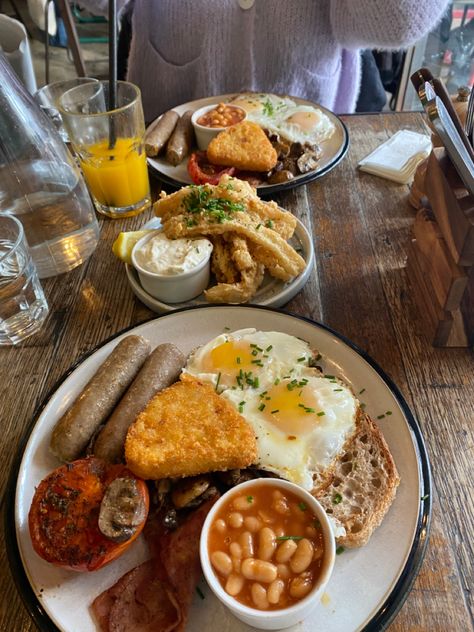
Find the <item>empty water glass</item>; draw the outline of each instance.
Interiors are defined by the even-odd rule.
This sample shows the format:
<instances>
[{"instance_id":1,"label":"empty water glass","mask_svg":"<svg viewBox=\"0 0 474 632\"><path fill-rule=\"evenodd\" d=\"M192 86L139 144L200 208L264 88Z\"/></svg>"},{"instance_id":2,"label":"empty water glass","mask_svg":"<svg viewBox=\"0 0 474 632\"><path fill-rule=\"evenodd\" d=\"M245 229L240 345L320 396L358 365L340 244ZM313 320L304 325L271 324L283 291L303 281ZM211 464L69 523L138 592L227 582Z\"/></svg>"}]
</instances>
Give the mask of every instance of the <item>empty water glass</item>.
<instances>
[{"instance_id":1,"label":"empty water glass","mask_svg":"<svg viewBox=\"0 0 474 632\"><path fill-rule=\"evenodd\" d=\"M48 313L48 306L37 273L34 263L30 255L22 224L19 220L10 215L0 214L0 345L16 345L40 329Z\"/></svg>"},{"instance_id":2,"label":"empty water glass","mask_svg":"<svg viewBox=\"0 0 474 632\"><path fill-rule=\"evenodd\" d=\"M60 134L64 142L69 142L68 134L63 124L62 118L57 106L58 100L64 93L70 89L84 84L93 82L98 83L97 79L86 77L79 77L67 80L54 82L46 85L39 89L34 95L35 100L41 108L53 122Z\"/></svg>"}]
</instances>

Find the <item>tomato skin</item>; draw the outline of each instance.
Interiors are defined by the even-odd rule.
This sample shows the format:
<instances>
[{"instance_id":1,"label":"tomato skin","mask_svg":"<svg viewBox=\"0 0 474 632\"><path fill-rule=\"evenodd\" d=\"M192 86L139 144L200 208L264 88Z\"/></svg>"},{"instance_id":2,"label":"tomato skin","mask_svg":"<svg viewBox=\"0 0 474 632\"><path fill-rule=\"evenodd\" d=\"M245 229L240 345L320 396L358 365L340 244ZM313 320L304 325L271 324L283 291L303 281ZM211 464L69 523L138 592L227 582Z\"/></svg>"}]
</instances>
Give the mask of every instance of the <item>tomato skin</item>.
<instances>
[{"instance_id":1,"label":"tomato skin","mask_svg":"<svg viewBox=\"0 0 474 632\"><path fill-rule=\"evenodd\" d=\"M37 554L47 561L67 569L78 571L95 571L115 559L125 551L138 536L144 526L149 507L149 497L146 483L134 475L123 464L112 465L94 457L87 457L59 467L42 480L36 489L29 512L28 521L33 547ZM137 487L146 507L145 518L131 538L124 542L115 542L105 537L99 530L98 523L100 505L106 489L111 482L118 477L126 477L135 479Z\"/></svg>"},{"instance_id":2,"label":"tomato skin","mask_svg":"<svg viewBox=\"0 0 474 632\"><path fill-rule=\"evenodd\" d=\"M198 151L191 154L188 160L187 170L194 184L207 184L217 185L222 175L227 174L231 176L235 175L237 171L236 168L232 167L225 168L210 164L207 160L206 152Z\"/></svg>"}]
</instances>

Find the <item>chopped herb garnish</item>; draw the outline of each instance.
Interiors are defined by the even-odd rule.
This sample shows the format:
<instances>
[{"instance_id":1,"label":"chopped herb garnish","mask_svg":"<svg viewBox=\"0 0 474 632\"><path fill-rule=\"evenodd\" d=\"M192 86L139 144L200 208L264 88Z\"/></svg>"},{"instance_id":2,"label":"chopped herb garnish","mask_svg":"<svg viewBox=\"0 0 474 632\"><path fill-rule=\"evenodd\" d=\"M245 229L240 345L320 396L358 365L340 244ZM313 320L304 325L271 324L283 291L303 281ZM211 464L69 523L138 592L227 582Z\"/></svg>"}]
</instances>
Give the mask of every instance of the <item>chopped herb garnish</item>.
<instances>
[{"instance_id":1,"label":"chopped herb garnish","mask_svg":"<svg viewBox=\"0 0 474 632\"><path fill-rule=\"evenodd\" d=\"M266 352L270 352L272 350L273 346L271 345L269 345L265 350Z\"/></svg>"},{"instance_id":2,"label":"chopped herb garnish","mask_svg":"<svg viewBox=\"0 0 474 632\"><path fill-rule=\"evenodd\" d=\"M332 500L333 502L333 504L339 504L341 503L343 499L341 494L337 493L335 494L334 495Z\"/></svg>"},{"instance_id":3,"label":"chopped herb garnish","mask_svg":"<svg viewBox=\"0 0 474 632\"><path fill-rule=\"evenodd\" d=\"M325 412L323 411L321 411L317 413L317 416L322 417L320 416L325 416Z\"/></svg>"},{"instance_id":4,"label":"chopped herb garnish","mask_svg":"<svg viewBox=\"0 0 474 632\"><path fill-rule=\"evenodd\" d=\"M236 358L236 363L239 364L241 363L241 358L239 357Z\"/></svg>"},{"instance_id":5,"label":"chopped herb garnish","mask_svg":"<svg viewBox=\"0 0 474 632\"><path fill-rule=\"evenodd\" d=\"M361 403L360 405L362 409L365 409L366 408L366 404L365 403Z\"/></svg>"},{"instance_id":6,"label":"chopped herb garnish","mask_svg":"<svg viewBox=\"0 0 474 632\"><path fill-rule=\"evenodd\" d=\"M280 379L278 378L276 378L274 382L274 385L278 385L280 383Z\"/></svg>"},{"instance_id":7,"label":"chopped herb garnish","mask_svg":"<svg viewBox=\"0 0 474 632\"><path fill-rule=\"evenodd\" d=\"M298 502L298 506L301 511L306 511L307 507L307 506L304 502L300 502L299 504Z\"/></svg>"},{"instance_id":8,"label":"chopped herb garnish","mask_svg":"<svg viewBox=\"0 0 474 632\"><path fill-rule=\"evenodd\" d=\"M317 361L319 361L322 357L322 356L319 352L315 359Z\"/></svg>"},{"instance_id":9,"label":"chopped herb garnish","mask_svg":"<svg viewBox=\"0 0 474 632\"><path fill-rule=\"evenodd\" d=\"M268 99L264 101L263 106L263 112L266 116L270 116L271 117L274 113L274 107L270 100Z\"/></svg>"},{"instance_id":10,"label":"chopped herb garnish","mask_svg":"<svg viewBox=\"0 0 474 632\"><path fill-rule=\"evenodd\" d=\"M218 375L215 387L216 392L217 390L220 382L221 376L221 372L219 372Z\"/></svg>"},{"instance_id":11,"label":"chopped herb garnish","mask_svg":"<svg viewBox=\"0 0 474 632\"><path fill-rule=\"evenodd\" d=\"M381 419L385 418L385 414L380 414L382 415L379 415L378 414L377 419Z\"/></svg>"},{"instance_id":12,"label":"chopped herb garnish","mask_svg":"<svg viewBox=\"0 0 474 632\"><path fill-rule=\"evenodd\" d=\"M334 380L336 378L334 377L336 376L332 375L325 374L324 377L330 380Z\"/></svg>"},{"instance_id":13,"label":"chopped herb garnish","mask_svg":"<svg viewBox=\"0 0 474 632\"><path fill-rule=\"evenodd\" d=\"M267 393L266 389L265 391L261 392L259 396L261 398L263 398Z\"/></svg>"},{"instance_id":14,"label":"chopped herb garnish","mask_svg":"<svg viewBox=\"0 0 474 632\"><path fill-rule=\"evenodd\" d=\"M366 389L364 388L363 388L359 391L359 395L360 394L364 393Z\"/></svg>"},{"instance_id":15,"label":"chopped herb garnish","mask_svg":"<svg viewBox=\"0 0 474 632\"><path fill-rule=\"evenodd\" d=\"M275 414L279 412L279 409L274 409L276 410L272 410L271 413L271 414Z\"/></svg>"},{"instance_id":16,"label":"chopped herb garnish","mask_svg":"<svg viewBox=\"0 0 474 632\"><path fill-rule=\"evenodd\" d=\"M342 388L336 388L338 389L333 389L334 392L339 392L343 390Z\"/></svg>"},{"instance_id":17,"label":"chopped herb garnish","mask_svg":"<svg viewBox=\"0 0 474 632\"><path fill-rule=\"evenodd\" d=\"M423 501L427 500L429 498L430 494L427 494L421 497L422 502Z\"/></svg>"},{"instance_id":18,"label":"chopped herb garnish","mask_svg":"<svg viewBox=\"0 0 474 632\"><path fill-rule=\"evenodd\" d=\"M247 499L246 497L248 503L251 504L253 503L253 496L249 495L248 497L247 495Z\"/></svg>"},{"instance_id":19,"label":"chopped herb garnish","mask_svg":"<svg viewBox=\"0 0 474 632\"><path fill-rule=\"evenodd\" d=\"M303 536L293 536L287 535L289 536L278 536L277 535L276 540L284 541L282 540L291 540L298 541L303 539Z\"/></svg>"},{"instance_id":20,"label":"chopped herb garnish","mask_svg":"<svg viewBox=\"0 0 474 632\"><path fill-rule=\"evenodd\" d=\"M343 546L338 546L335 551L336 555L339 555L343 553L345 549L344 548Z\"/></svg>"},{"instance_id":21,"label":"chopped herb garnish","mask_svg":"<svg viewBox=\"0 0 474 632\"><path fill-rule=\"evenodd\" d=\"M266 405L262 402L259 406L258 409L259 411L263 411L265 409Z\"/></svg>"},{"instance_id":22,"label":"chopped herb garnish","mask_svg":"<svg viewBox=\"0 0 474 632\"><path fill-rule=\"evenodd\" d=\"M272 220L268 220L265 224L266 227L272 229L274 225Z\"/></svg>"},{"instance_id":23,"label":"chopped herb garnish","mask_svg":"<svg viewBox=\"0 0 474 632\"><path fill-rule=\"evenodd\" d=\"M258 231L262 225L260 222L256 227L257 232Z\"/></svg>"},{"instance_id":24,"label":"chopped herb garnish","mask_svg":"<svg viewBox=\"0 0 474 632\"><path fill-rule=\"evenodd\" d=\"M389 416L392 415L392 411L388 410L389 411L386 411L385 415Z\"/></svg>"},{"instance_id":25,"label":"chopped herb garnish","mask_svg":"<svg viewBox=\"0 0 474 632\"><path fill-rule=\"evenodd\" d=\"M297 362L303 362L307 359L305 358L307 357L303 356L299 358L298 357Z\"/></svg>"},{"instance_id":26,"label":"chopped herb garnish","mask_svg":"<svg viewBox=\"0 0 474 632\"><path fill-rule=\"evenodd\" d=\"M225 331L230 331L230 328L227 326L226 326L222 329Z\"/></svg>"}]
</instances>

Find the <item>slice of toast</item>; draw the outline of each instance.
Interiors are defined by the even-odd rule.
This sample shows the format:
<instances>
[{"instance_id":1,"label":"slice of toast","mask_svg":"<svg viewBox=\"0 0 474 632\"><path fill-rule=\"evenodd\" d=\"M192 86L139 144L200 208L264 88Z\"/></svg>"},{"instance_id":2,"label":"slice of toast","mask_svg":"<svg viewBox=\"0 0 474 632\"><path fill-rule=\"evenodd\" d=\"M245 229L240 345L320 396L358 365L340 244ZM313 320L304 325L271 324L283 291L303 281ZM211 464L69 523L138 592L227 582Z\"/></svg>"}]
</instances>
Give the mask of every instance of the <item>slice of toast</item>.
<instances>
[{"instance_id":1,"label":"slice of toast","mask_svg":"<svg viewBox=\"0 0 474 632\"><path fill-rule=\"evenodd\" d=\"M192 476L208 472L244 468L257 462L257 450L256 441L252 428L227 400L219 396L211 386L187 376L180 381L158 393L148 404L129 429L125 444L125 456L127 465L131 471L145 479L156 479Z\"/></svg>"},{"instance_id":2,"label":"slice of toast","mask_svg":"<svg viewBox=\"0 0 474 632\"><path fill-rule=\"evenodd\" d=\"M396 466L387 444L377 424L365 414L360 417L356 433L349 442L334 469L332 479L326 486L313 493L322 505L328 515L336 519L345 529L347 535L336 538L338 544L349 548L362 546L366 544L374 530L379 526L395 497L397 487L400 481Z\"/></svg>"}]
</instances>

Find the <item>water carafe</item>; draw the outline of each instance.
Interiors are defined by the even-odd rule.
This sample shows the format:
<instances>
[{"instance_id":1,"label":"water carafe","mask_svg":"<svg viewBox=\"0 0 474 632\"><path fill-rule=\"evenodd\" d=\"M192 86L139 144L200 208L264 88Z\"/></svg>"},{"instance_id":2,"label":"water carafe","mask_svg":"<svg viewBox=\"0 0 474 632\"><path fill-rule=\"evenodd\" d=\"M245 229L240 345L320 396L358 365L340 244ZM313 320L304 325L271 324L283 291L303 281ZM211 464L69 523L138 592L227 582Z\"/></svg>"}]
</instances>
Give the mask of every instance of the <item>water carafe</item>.
<instances>
[{"instance_id":1,"label":"water carafe","mask_svg":"<svg viewBox=\"0 0 474 632\"><path fill-rule=\"evenodd\" d=\"M14 215L22 222L30 249L40 278L50 277L71 270L86 260L93 252L98 242L99 228L93 206L83 178L72 156L48 117L42 112L18 79L0 50L0 212Z\"/></svg>"}]
</instances>

